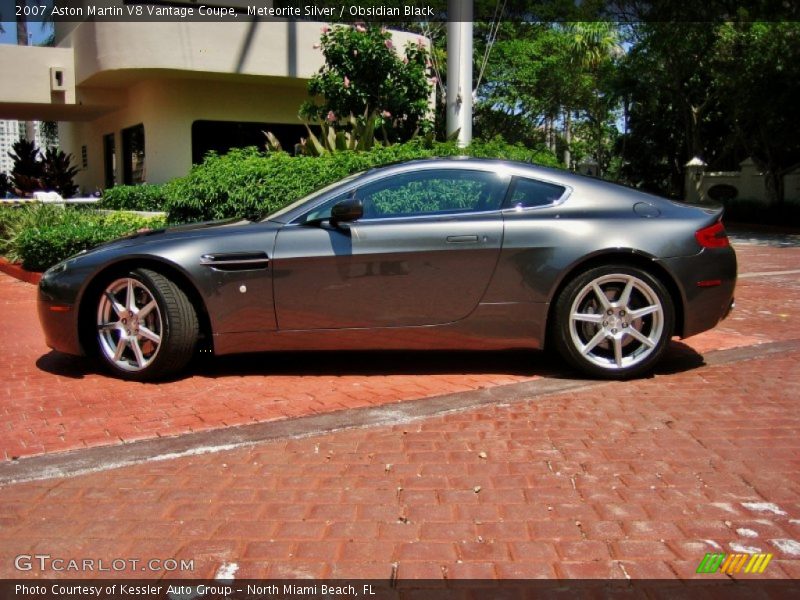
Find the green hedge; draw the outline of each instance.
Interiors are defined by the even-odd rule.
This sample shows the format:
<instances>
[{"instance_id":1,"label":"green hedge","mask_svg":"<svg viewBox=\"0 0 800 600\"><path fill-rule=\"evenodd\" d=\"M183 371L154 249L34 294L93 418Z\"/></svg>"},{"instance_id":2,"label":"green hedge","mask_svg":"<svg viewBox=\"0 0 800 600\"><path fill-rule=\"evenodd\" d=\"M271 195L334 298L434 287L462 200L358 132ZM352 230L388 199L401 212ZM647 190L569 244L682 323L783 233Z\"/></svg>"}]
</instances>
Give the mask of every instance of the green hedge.
<instances>
[{"instance_id":1,"label":"green hedge","mask_svg":"<svg viewBox=\"0 0 800 600\"><path fill-rule=\"evenodd\" d=\"M723 201L725 208L725 221L749 224L758 224L788 226L800 226L800 201L785 201L781 204L767 205L763 201L743 199L736 199Z\"/></svg>"},{"instance_id":2,"label":"green hedge","mask_svg":"<svg viewBox=\"0 0 800 600\"><path fill-rule=\"evenodd\" d=\"M169 222L184 222L235 217L255 218L280 208L322 187L353 173L382 165L414 159L465 154L476 157L501 158L554 166L560 164L550 153L531 150L497 141L474 143L464 151L459 149L452 143L435 143L426 146L421 139L407 143L377 148L368 152L339 152L319 157L293 156L283 153L264 154L254 148L236 149L223 156L211 154L185 177L175 180L164 186L165 206Z\"/></svg>"},{"instance_id":3,"label":"green hedge","mask_svg":"<svg viewBox=\"0 0 800 600\"><path fill-rule=\"evenodd\" d=\"M174 223L235 217L255 218L284 206L318 189L352 173L387 164L414 159L465 154L474 157L501 158L557 166L557 160L549 153L506 144L499 141L473 143L467 150L461 150L451 143L425 144L421 139L365 152L341 152L320 157L290 156L284 153L263 153L254 148L236 149L223 156L211 154L187 176L162 185L118 186L105 191L101 204L101 208L168 211L168 222ZM86 208L39 206L0 209L0 253L20 262L29 270L42 270L82 250L130 233L144 226L159 227L164 221L123 213L101 214Z\"/></svg>"},{"instance_id":4,"label":"green hedge","mask_svg":"<svg viewBox=\"0 0 800 600\"><path fill-rule=\"evenodd\" d=\"M163 186L157 185L144 184L133 186L117 186L104 190L100 204L100 208L118 210L151 211L162 211L165 204L165 200Z\"/></svg>"},{"instance_id":5,"label":"green hedge","mask_svg":"<svg viewBox=\"0 0 800 600\"><path fill-rule=\"evenodd\" d=\"M101 214L93 210L35 205L16 209L3 208L0 212L0 230L3 236L0 246L0 252L13 261L21 261L24 268L34 271L41 271L81 251L134 232L143 227L157 228L163 226L164 222L162 218L144 217L128 213Z\"/></svg>"},{"instance_id":6,"label":"green hedge","mask_svg":"<svg viewBox=\"0 0 800 600\"><path fill-rule=\"evenodd\" d=\"M202 164L194 166L188 175L163 185L117 186L104 192L102 206L112 208L134 210L167 210L169 222L176 223L236 217L254 218L282 207L324 186L355 172L391 163L414 159L465 154L478 157L501 158L557 166L558 162L550 153L531 150L497 141L487 142L476 141L464 152L451 143L435 143L427 145L421 139L406 143L377 148L368 152L341 152L320 157L290 156L284 153L262 153L255 148L235 149L224 155L209 154Z\"/></svg>"}]
</instances>

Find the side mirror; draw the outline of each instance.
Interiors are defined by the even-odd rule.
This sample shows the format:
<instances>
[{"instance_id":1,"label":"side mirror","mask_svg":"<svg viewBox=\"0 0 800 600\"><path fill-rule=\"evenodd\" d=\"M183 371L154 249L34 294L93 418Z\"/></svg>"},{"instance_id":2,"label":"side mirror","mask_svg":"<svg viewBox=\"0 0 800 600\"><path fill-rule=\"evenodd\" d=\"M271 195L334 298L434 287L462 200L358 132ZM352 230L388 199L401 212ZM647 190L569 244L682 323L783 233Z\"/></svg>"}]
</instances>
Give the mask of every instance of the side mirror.
<instances>
[{"instance_id":1,"label":"side mirror","mask_svg":"<svg viewBox=\"0 0 800 600\"><path fill-rule=\"evenodd\" d=\"M331 209L331 216L330 221L333 226L336 226L340 223L356 221L363 216L363 204L361 200L352 198L336 203Z\"/></svg>"}]
</instances>

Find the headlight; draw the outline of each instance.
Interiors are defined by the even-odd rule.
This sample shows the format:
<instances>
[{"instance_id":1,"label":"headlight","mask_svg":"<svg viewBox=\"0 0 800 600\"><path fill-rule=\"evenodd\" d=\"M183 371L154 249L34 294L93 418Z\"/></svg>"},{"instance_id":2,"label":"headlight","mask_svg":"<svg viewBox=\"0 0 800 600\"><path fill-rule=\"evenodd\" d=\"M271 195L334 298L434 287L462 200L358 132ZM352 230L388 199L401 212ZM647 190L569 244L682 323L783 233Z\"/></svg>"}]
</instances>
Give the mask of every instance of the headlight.
<instances>
[{"instance_id":1,"label":"headlight","mask_svg":"<svg viewBox=\"0 0 800 600\"><path fill-rule=\"evenodd\" d=\"M44 272L43 277L47 277L55 275L62 272L66 270L67 266L67 259L51 267Z\"/></svg>"}]
</instances>

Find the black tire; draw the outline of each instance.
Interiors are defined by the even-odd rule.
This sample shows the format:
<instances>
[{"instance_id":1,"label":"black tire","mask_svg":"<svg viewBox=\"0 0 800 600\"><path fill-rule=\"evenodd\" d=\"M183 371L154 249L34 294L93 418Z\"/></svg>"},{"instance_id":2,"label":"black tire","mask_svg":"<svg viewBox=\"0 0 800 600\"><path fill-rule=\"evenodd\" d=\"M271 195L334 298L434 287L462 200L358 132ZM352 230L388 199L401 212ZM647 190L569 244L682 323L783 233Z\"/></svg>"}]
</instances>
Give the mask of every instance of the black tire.
<instances>
[{"instance_id":1,"label":"black tire","mask_svg":"<svg viewBox=\"0 0 800 600\"><path fill-rule=\"evenodd\" d=\"M152 381L166 378L181 371L193 357L199 334L199 326L195 309L184 292L170 279L150 269L136 269L106 280L94 300L93 323L97 330L94 338L100 360L106 369L120 378L139 381Z\"/></svg>"},{"instance_id":2,"label":"black tire","mask_svg":"<svg viewBox=\"0 0 800 600\"><path fill-rule=\"evenodd\" d=\"M675 315L674 306L669 292L660 280L641 268L618 264L593 268L578 275L565 286L556 300L551 335L557 350L573 367L592 377L608 379L627 379L641 375L650 370L661 357L673 334ZM598 293L598 288L605 297L605 303ZM627 291L627 304L623 305Z\"/></svg>"}]
</instances>

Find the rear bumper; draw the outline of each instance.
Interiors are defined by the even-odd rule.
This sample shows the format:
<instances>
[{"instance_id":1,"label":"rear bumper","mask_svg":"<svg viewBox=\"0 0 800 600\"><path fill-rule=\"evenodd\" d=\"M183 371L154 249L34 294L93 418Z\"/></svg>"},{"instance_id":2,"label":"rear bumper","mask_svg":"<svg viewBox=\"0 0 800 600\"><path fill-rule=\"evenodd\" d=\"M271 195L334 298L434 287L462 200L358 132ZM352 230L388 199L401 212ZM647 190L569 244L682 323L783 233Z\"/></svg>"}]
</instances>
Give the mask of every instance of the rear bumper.
<instances>
[{"instance_id":1,"label":"rear bumper","mask_svg":"<svg viewBox=\"0 0 800 600\"><path fill-rule=\"evenodd\" d=\"M678 284L683 302L683 310L682 329L676 333L685 338L697 334L715 327L720 321L728 316L733 307L737 272L737 264L734 250L730 247L717 249L705 249L695 256L664 259L659 261L674 277Z\"/></svg>"}]
</instances>

